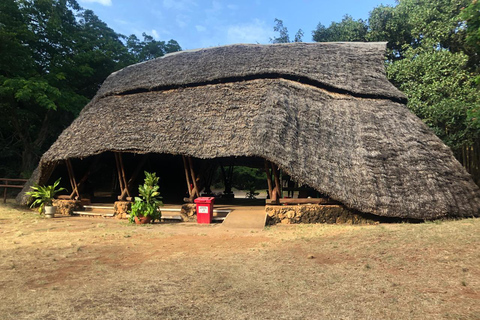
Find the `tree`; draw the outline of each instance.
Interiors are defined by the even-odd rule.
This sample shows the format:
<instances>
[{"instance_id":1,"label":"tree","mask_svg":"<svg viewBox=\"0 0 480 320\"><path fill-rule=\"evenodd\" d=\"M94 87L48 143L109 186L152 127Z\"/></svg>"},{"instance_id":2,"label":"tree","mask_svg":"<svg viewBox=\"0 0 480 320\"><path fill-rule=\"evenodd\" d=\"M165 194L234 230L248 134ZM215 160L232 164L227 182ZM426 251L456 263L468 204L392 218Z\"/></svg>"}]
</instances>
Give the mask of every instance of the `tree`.
<instances>
[{"instance_id":1,"label":"tree","mask_svg":"<svg viewBox=\"0 0 480 320\"><path fill-rule=\"evenodd\" d=\"M279 37L270 38L270 42L273 43L291 43L289 35L288 30L283 24L283 21L276 18L275 17L274 23L275 21L274 31L279 33ZM303 29L299 29L295 35L294 40L294 42L302 42L302 39L304 34L302 30Z\"/></svg>"},{"instance_id":2,"label":"tree","mask_svg":"<svg viewBox=\"0 0 480 320\"><path fill-rule=\"evenodd\" d=\"M327 28L321 23L318 24L317 29L312 32L313 40L317 42L349 41L366 41L366 37L368 29L366 22L361 19L355 20L349 15L345 15L340 23L334 22Z\"/></svg>"},{"instance_id":3,"label":"tree","mask_svg":"<svg viewBox=\"0 0 480 320\"><path fill-rule=\"evenodd\" d=\"M172 40L165 44L144 34L145 41L138 44L137 49L140 54L131 51L123 42L124 37L111 29L90 10L83 10L75 0L1 0L0 5L0 110L2 118L0 125L0 148L4 151L0 155L0 176L13 175L29 176L36 165L40 156L96 93L100 85L109 74L130 64L181 49L176 41Z\"/></svg>"},{"instance_id":4,"label":"tree","mask_svg":"<svg viewBox=\"0 0 480 320\"><path fill-rule=\"evenodd\" d=\"M347 15L340 23L333 23L327 28L320 24L313 33L315 41L350 41L354 40L381 41L388 41L386 68L389 80L408 96L408 107L422 119L445 143L451 147L459 160L465 164L465 159L474 157L464 156L466 149L469 153L480 145L480 96L477 87L478 71L478 48L480 12L477 0L401 0L394 6L378 6L371 11L368 23L360 20L356 21ZM480 182L480 171L473 172L472 166L466 165L477 177Z\"/></svg>"},{"instance_id":5,"label":"tree","mask_svg":"<svg viewBox=\"0 0 480 320\"><path fill-rule=\"evenodd\" d=\"M175 40L171 39L166 43L163 41L157 41L152 37L143 32L143 41L141 41L133 34L128 37L126 44L129 51L138 62L150 60L159 57L163 56L166 54L182 50L180 46Z\"/></svg>"},{"instance_id":6,"label":"tree","mask_svg":"<svg viewBox=\"0 0 480 320\"><path fill-rule=\"evenodd\" d=\"M480 4L477 0L473 0L467 7L462 10L460 16L465 22L466 42L467 45L471 51L470 55L470 63L472 67L474 67L478 75L480 73L480 8ZM480 76L477 75L476 80L477 85L480 85Z\"/></svg>"}]
</instances>

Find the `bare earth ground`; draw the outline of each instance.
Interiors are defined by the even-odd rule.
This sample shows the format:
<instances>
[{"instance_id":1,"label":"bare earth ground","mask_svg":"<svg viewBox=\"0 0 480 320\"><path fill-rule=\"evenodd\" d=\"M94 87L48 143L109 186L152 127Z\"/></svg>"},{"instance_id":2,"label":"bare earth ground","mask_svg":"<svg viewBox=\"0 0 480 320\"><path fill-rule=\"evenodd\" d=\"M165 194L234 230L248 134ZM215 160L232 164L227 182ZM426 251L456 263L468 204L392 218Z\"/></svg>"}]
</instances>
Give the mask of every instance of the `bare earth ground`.
<instances>
[{"instance_id":1,"label":"bare earth ground","mask_svg":"<svg viewBox=\"0 0 480 320\"><path fill-rule=\"evenodd\" d=\"M371 226L315 225L274 226L262 231L227 231L219 225L159 224L141 227L112 219L73 217L46 219L24 209L10 205L0 205L0 319L441 319L480 319L480 219L418 224L383 224Z\"/></svg>"}]
</instances>

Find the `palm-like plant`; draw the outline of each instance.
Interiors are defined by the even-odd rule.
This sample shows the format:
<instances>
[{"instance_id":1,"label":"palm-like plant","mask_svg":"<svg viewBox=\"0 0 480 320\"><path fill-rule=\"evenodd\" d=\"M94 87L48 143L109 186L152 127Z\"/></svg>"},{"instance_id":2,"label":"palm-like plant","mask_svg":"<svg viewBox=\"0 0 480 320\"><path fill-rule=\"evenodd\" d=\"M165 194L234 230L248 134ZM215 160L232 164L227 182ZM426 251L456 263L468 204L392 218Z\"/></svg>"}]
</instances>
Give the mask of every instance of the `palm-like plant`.
<instances>
[{"instance_id":1,"label":"palm-like plant","mask_svg":"<svg viewBox=\"0 0 480 320\"><path fill-rule=\"evenodd\" d=\"M56 194L61 191L66 190L65 188L57 188L60 183L61 179L60 177L53 185L41 186L37 184L31 187L32 191L27 192L26 194L31 196L34 200L30 207L32 208L38 206L39 206L39 213L44 212L44 207L52 205L52 202Z\"/></svg>"}]
</instances>

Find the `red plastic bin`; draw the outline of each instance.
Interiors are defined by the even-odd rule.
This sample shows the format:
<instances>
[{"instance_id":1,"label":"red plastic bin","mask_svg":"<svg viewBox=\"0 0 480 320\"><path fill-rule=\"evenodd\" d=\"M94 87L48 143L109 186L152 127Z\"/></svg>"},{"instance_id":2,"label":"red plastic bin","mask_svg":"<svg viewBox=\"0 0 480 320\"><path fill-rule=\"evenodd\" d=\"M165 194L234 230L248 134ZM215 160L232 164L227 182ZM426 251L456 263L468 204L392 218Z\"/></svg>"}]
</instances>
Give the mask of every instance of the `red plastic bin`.
<instances>
[{"instance_id":1,"label":"red plastic bin","mask_svg":"<svg viewBox=\"0 0 480 320\"><path fill-rule=\"evenodd\" d=\"M202 224L209 224L212 222L213 212L214 200L216 199L213 197L199 197L194 200L194 201L196 205L197 221L197 223Z\"/></svg>"}]
</instances>

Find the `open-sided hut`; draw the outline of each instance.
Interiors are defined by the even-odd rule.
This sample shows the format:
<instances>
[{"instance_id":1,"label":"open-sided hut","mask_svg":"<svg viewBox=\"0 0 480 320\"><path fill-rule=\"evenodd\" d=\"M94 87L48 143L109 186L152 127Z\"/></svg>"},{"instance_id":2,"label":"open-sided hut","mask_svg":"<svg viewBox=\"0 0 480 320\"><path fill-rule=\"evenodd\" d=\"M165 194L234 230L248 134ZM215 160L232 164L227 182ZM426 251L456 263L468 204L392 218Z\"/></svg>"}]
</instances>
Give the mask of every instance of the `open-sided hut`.
<instances>
[{"instance_id":1,"label":"open-sided hut","mask_svg":"<svg viewBox=\"0 0 480 320\"><path fill-rule=\"evenodd\" d=\"M405 96L387 80L384 68L385 43L297 43L268 45L234 45L182 52L127 67L109 76L93 99L43 156L32 181L46 183L55 165L73 158L84 158L110 151L136 153L174 154L203 159L227 157L255 157L265 159L275 164L299 182L307 185L355 210L380 216L421 219L478 216L480 205L479 189L442 141L434 135L424 123L407 109Z\"/></svg>"}]
</instances>

